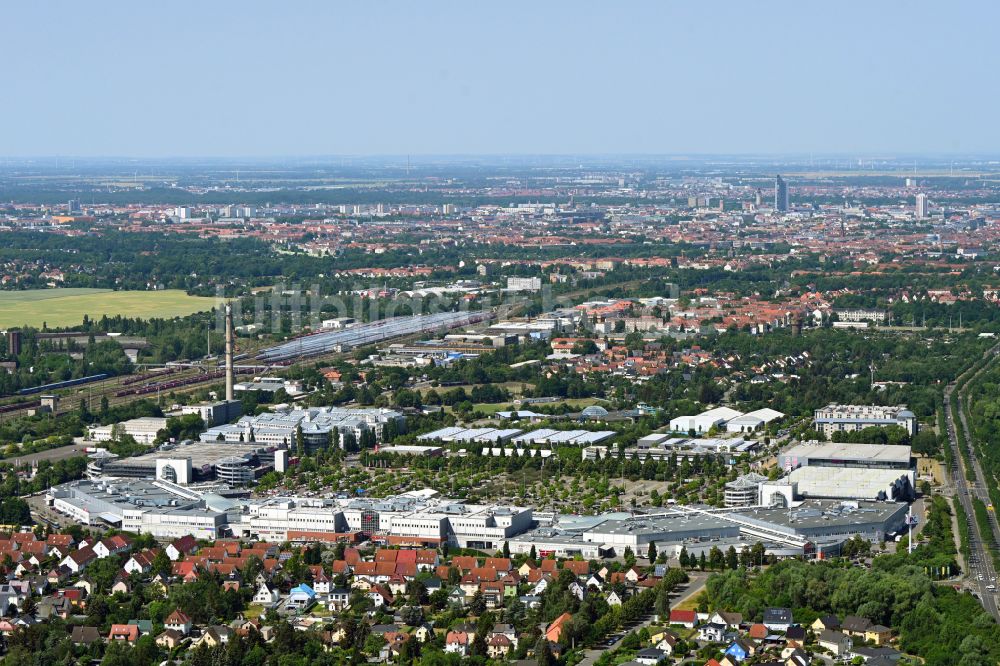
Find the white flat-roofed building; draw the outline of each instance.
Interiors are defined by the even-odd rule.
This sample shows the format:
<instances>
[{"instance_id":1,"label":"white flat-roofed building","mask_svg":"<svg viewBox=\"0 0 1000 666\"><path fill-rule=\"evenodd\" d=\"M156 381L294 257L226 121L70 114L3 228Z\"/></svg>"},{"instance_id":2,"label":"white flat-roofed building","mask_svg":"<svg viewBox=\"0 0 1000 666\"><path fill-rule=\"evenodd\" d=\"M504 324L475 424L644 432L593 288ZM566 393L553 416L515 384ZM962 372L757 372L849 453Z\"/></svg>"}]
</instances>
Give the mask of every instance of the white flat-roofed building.
<instances>
[{"instance_id":1,"label":"white flat-roofed building","mask_svg":"<svg viewBox=\"0 0 1000 666\"><path fill-rule=\"evenodd\" d=\"M806 498L851 499L878 501L911 501L915 495L915 470L889 469L861 469L853 467L837 468L808 466L792 470L788 476L789 481L795 485L800 496Z\"/></svg>"},{"instance_id":2,"label":"white flat-roofed building","mask_svg":"<svg viewBox=\"0 0 1000 666\"><path fill-rule=\"evenodd\" d=\"M915 497L916 473L912 463L910 446L811 442L793 446L778 455L778 465L788 473L787 481L796 488L796 494L806 498L816 498L909 501Z\"/></svg>"},{"instance_id":3,"label":"white flat-roofed building","mask_svg":"<svg viewBox=\"0 0 1000 666\"><path fill-rule=\"evenodd\" d=\"M130 532L151 534L156 537L171 538L192 534L197 538L216 539L227 522L227 501L216 496L191 492L170 483L128 479L106 479L97 481L81 480L54 487L48 491L46 499L53 509L84 525L111 524Z\"/></svg>"},{"instance_id":4,"label":"white flat-roofed building","mask_svg":"<svg viewBox=\"0 0 1000 666\"><path fill-rule=\"evenodd\" d=\"M321 328L329 330L339 330L348 328L355 323L355 319L351 317L341 317L337 318L324 320L321 323Z\"/></svg>"},{"instance_id":5,"label":"white flat-roofed building","mask_svg":"<svg viewBox=\"0 0 1000 666\"><path fill-rule=\"evenodd\" d=\"M335 502L328 500L278 498L258 503L250 503L247 515L243 517L241 529L244 534L266 541L287 541L289 531L305 531L335 533L342 533L350 531L344 513Z\"/></svg>"},{"instance_id":6,"label":"white flat-roofed building","mask_svg":"<svg viewBox=\"0 0 1000 666\"><path fill-rule=\"evenodd\" d=\"M138 443L150 445L155 441L158 432L166 427L167 418L162 417L141 417L109 425L90 428L89 437L92 441L102 442L111 441L116 436L132 436Z\"/></svg>"},{"instance_id":7,"label":"white flat-roofed building","mask_svg":"<svg viewBox=\"0 0 1000 666\"><path fill-rule=\"evenodd\" d=\"M701 438L671 437L657 444L648 444L640 440L635 448L625 448L622 453L626 459L653 460L658 461L674 459L679 463L685 460L692 461L701 456L710 455L721 456L726 464L731 465L736 463L740 456L749 452L756 448L758 443L753 440L746 440L742 437L722 438Z\"/></svg>"},{"instance_id":8,"label":"white flat-roofed building","mask_svg":"<svg viewBox=\"0 0 1000 666\"><path fill-rule=\"evenodd\" d=\"M778 459L779 466L786 471L808 466L817 467L876 469L890 469L907 470L912 468L912 460L911 447L899 445L809 442L793 446L779 454Z\"/></svg>"},{"instance_id":9,"label":"white flat-roofed building","mask_svg":"<svg viewBox=\"0 0 1000 666\"><path fill-rule=\"evenodd\" d=\"M571 430L559 430L544 428L519 434L511 439L515 445L574 445L589 446L601 443L617 435L616 431L592 431L579 429Z\"/></svg>"},{"instance_id":10,"label":"white flat-roofed building","mask_svg":"<svg viewBox=\"0 0 1000 666\"><path fill-rule=\"evenodd\" d=\"M855 309L836 309L832 312L837 315L839 321L846 322L872 322L880 324L884 323L888 320L888 315L886 311L877 309L853 308Z\"/></svg>"},{"instance_id":11,"label":"white flat-roofed building","mask_svg":"<svg viewBox=\"0 0 1000 666\"><path fill-rule=\"evenodd\" d=\"M507 291L539 291L542 285L540 277L507 277Z\"/></svg>"},{"instance_id":12,"label":"white flat-roofed building","mask_svg":"<svg viewBox=\"0 0 1000 666\"><path fill-rule=\"evenodd\" d=\"M532 509L505 505L477 505L426 495L409 493L382 499L343 499L277 498L250 504L241 528L241 535L271 541L285 541L289 531L304 531L333 533L364 532L375 538L386 537L408 538L429 543L447 542L454 546L494 550L502 547L503 541L530 528L532 524Z\"/></svg>"},{"instance_id":13,"label":"white flat-roofed building","mask_svg":"<svg viewBox=\"0 0 1000 666\"><path fill-rule=\"evenodd\" d=\"M234 400L232 401L223 401L183 406L181 410L182 415L197 414L201 417L206 427L210 427L225 423L238 418L242 415L242 402Z\"/></svg>"},{"instance_id":14,"label":"white flat-roofed building","mask_svg":"<svg viewBox=\"0 0 1000 666\"><path fill-rule=\"evenodd\" d=\"M379 453L388 453L400 455L406 455L429 456L433 457L445 455L443 447L433 446L407 445L393 445L379 448Z\"/></svg>"},{"instance_id":15,"label":"white flat-roofed building","mask_svg":"<svg viewBox=\"0 0 1000 666\"><path fill-rule=\"evenodd\" d=\"M673 437L670 433L653 433L638 439L637 444L638 447L647 447L659 445Z\"/></svg>"},{"instance_id":16,"label":"white flat-roofed building","mask_svg":"<svg viewBox=\"0 0 1000 666\"><path fill-rule=\"evenodd\" d=\"M123 511L122 529L138 533L148 533L160 538L178 538L188 535L201 539L213 540L222 536L222 528L228 524L225 513L204 507L193 507L180 509L172 507L153 510L137 510L127 509Z\"/></svg>"}]
</instances>

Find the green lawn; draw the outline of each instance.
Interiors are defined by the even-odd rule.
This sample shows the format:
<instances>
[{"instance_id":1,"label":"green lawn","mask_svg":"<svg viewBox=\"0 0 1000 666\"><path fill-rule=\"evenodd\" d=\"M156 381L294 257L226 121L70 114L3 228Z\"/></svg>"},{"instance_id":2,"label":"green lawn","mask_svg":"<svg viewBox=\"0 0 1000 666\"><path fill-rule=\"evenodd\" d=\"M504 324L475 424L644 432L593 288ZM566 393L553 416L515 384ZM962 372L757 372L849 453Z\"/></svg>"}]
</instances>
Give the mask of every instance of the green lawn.
<instances>
[{"instance_id":1,"label":"green lawn","mask_svg":"<svg viewBox=\"0 0 1000 666\"><path fill-rule=\"evenodd\" d=\"M603 400L595 398L578 398L574 399L569 399L548 403L543 403L538 406L547 407L556 407L564 405L568 406L572 409L576 409L581 410L586 407L597 404L603 405L608 403ZM502 403L479 403L474 405L474 409L487 414L492 414L498 411L503 411L511 409L513 405L513 401L509 401ZM526 410L530 411L537 405L529 405L531 404L513 408L520 410Z\"/></svg>"},{"instance_id":2,"label":"green lawn","mask_svg":"<svg viewBox=\"0 0 1000 666\"><path fill-rule=\"evenodd\" d=\"M44 322L49 328L81 325L85 313L92 319L98 319L105 314L109 316L120 315L143 318L168 318L211 309L216 303L215 298L190 296L181 290L147 291L116 291L104 289L74 288L59 289L43 289L19 291L0 291L0 328L23 326L41 327Z\"/></svg>"}]
</instances>

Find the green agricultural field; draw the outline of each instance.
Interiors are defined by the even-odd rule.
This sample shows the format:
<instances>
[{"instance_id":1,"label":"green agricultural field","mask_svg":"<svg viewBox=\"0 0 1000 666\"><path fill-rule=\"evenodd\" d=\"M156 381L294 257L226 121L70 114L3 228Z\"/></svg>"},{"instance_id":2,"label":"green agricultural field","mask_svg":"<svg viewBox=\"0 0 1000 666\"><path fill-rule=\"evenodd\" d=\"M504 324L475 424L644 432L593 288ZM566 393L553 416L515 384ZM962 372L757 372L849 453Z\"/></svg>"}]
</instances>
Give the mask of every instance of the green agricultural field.
<instances>
[{"instance_id":1,"label":"green agricultural field","mask_svg":"<svg viewBox=\"0 0 1000 666\"><path fill-rule=\"evenodd\" d=\"M23 326L41 327L45 323L50 328L80 325L85 314L92 319L98 319L105 314L109 316L120 315L143 318L165 318L189 314L210 309L216 305L215 298L190 296L181 290L145 291L116 291L104 289L74 288L59 289L43 289L20 291L0 291L0 328Z\"/></svg>"}]
</instances>

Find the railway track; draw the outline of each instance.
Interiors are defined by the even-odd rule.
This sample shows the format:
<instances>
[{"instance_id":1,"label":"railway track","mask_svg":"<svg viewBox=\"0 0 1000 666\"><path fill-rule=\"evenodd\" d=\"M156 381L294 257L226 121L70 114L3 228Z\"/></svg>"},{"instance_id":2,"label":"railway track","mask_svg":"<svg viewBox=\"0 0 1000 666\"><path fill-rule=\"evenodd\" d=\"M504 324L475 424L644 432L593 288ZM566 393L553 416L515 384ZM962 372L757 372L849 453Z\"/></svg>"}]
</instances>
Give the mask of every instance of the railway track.
<instances>
[{"instance_id":1,"label":"railway track","mask_svg":"<svg viewBox=\"0 0 1000 666\"><path fill-rule=\"evenodd\" d=\"M161 373L144 373L145 377L136 374L118 376L55 392L61 399L55 414L65 414L78 409L80 400L86 400L91 410L95 410L104 397L110 406L118 406L142 399L155 399L163 393L189 393L207 386L224 382L223 368L216 362L210 364L178 366ZM357 346L347 351L325 351L295 358L268 361L261 358L261 348L244 350L238 358L248 364L259 364L265 367L289 367L304 364L328 363L346 358ZM37 400L26 401L22 403L12 400L6 403L0 402L0 421L22 415L39 404ZM428 328L415 331L407 331L401 335L365 341L358 345L417 340L427 335ZM237 364L237 375L257 374L250 370L240 371Z\"/></svg>"}]
</instances>

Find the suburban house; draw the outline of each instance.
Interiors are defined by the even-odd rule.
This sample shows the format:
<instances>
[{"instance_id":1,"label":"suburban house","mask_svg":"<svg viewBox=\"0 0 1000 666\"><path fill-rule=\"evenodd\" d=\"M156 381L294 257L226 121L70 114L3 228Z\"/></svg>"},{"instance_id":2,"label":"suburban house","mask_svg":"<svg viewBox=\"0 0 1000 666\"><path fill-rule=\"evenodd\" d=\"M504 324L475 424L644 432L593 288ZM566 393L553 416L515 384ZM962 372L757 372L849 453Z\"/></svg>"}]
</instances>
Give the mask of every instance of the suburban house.
<instances>
[{"instance_id":1,"label":"suburban house","mask_svg":"<svg viewBox=\"0 0 1000 666\"><path fill-rule=\"evenodd\" d=\"M763 623L770 631L785 632L793 623L793 619L791 610L784 608L769 608L764 610Z\"/></svg>"},{"instance_id":2,"label":"suburban house","mask_svg":"<svg viewBox=\"0 0 1000 666\"><path fill-rule=\"evenodd\" d=\"M167 555L171 561L175 561L179 560L184 556L190 555L196 551L198 547L197 540L191 535L186 535L177 539L168 545L165 550Z\"/></svg>"},{"instance_id":3,"label":"suburban house","mask_svg":"<svg viewBox=\"0 0 1000 666\"><path fill-rule=\"evenodd\" d=\"M91 547L84 547L67 555L59 564L67 569L72 573L77 574L84 570L88 564L99 558Z\"/></svg>"},{"instance_id":4,"label":"suburban house","mask_svg":"<svg viewBox=\"0 0 1000 666\"><path fill-rule=\"evenodd\" d=\"M651 647L640 650L635 657L635 662L636 662L645 666L655 666L665 659L669 655L664 651L655 647Z\"/></svg>"},{"instance_id":5,"label":"suburban house","mask_svg":"<svg viewBox=\"0 0 1000 666\"><path fill-rule=\"evenodd\" d=\"M179 646L185 638L181 633L171 629L166 629L156 637L155 641L157 645L166 649L171 650Z\"/></svg>"},{"instance_id":6,"label":"suburban house","mask_svg":"<svg viewBox=\"0 0 1000 666\"><path fill-rule=\"evenodd\" d=\"M445 652L454 653L463 656L467 656L471 640L470 635L466 632L453 630L448 632L445 643Z\"/></svg>"},{"instance_id":7,"label":"suburban house","mask_svg":"<svg viewBox=\"0 0 1000 666\"><path fill-rule=\"evenodd\" d=\"M280 597L278 590L270 587L266 584L261 584L259 587L252 600L253 604L272 605L277 603Z\"/></svg>"},{"instance_id":8,"label":"suburban house","mask_svg":"<svg viewBox=\"0 0 1000 666\"><path fill-rule=\"evenodd\" d=\"M286 610L301 610L309 606L316 599L316 592L308 585L303 583L290 590L288 598L284 601L284 606Z\"/></svg>"},{"instance_id":9,"label":"suburban house","mask_svg":"<svg viewBox=\"0 0 1000 666\"><path fill-rule=\"evenodd\" d=\"M693 610L671 610L669 622L672 625L679 625L688 628L694 628L697 622L697 613Z\"/></svg>"},{"instance_id":10,"label":"suburban house","mask_svg":"<svg viewBox=\"0 0 1000 666\"><path fill-rule=\"evenodd\" d=\"M552 643L558 643L566 624L570 621L572 616L568 613L564 613L556 618L547 628L545 632L545 638Z\"/></svg>"},{"instance_id":11,"label":"suburban house","mask_svg":"<svg viewBox=\"0 0 1000 666\"><path fill-rule=\"evenodd\" d=\"M140 636L140 630L137 625L121 624L112 624L108 637L108 642L113 642L117 641L131 643L135 643Z\"/></svg>"},{"instance_id":12,"label":"suburban house","mask_svg":"<svg viewBox=\"0 0 1000 666\"><path fill-rule=\"evenodd\" d=\"M164 621L164 627L169 630L173 630L184 636L188 635L192 628L192 620L184 613L178 609L172 612Z\"/></svg>"},{"instance_id":13,"label":"suburban house","mask_svg":"<svg viewBox=\"0 0 1000 666\"><path fill-rule=\"evenodd\" d=\"M853 642L850 636L840 631L828 630L823 630L817 637L817 641L818 645L828 650L837 657L844 656L850 653L853 646Z\"/></svg>"}]
</instances>

